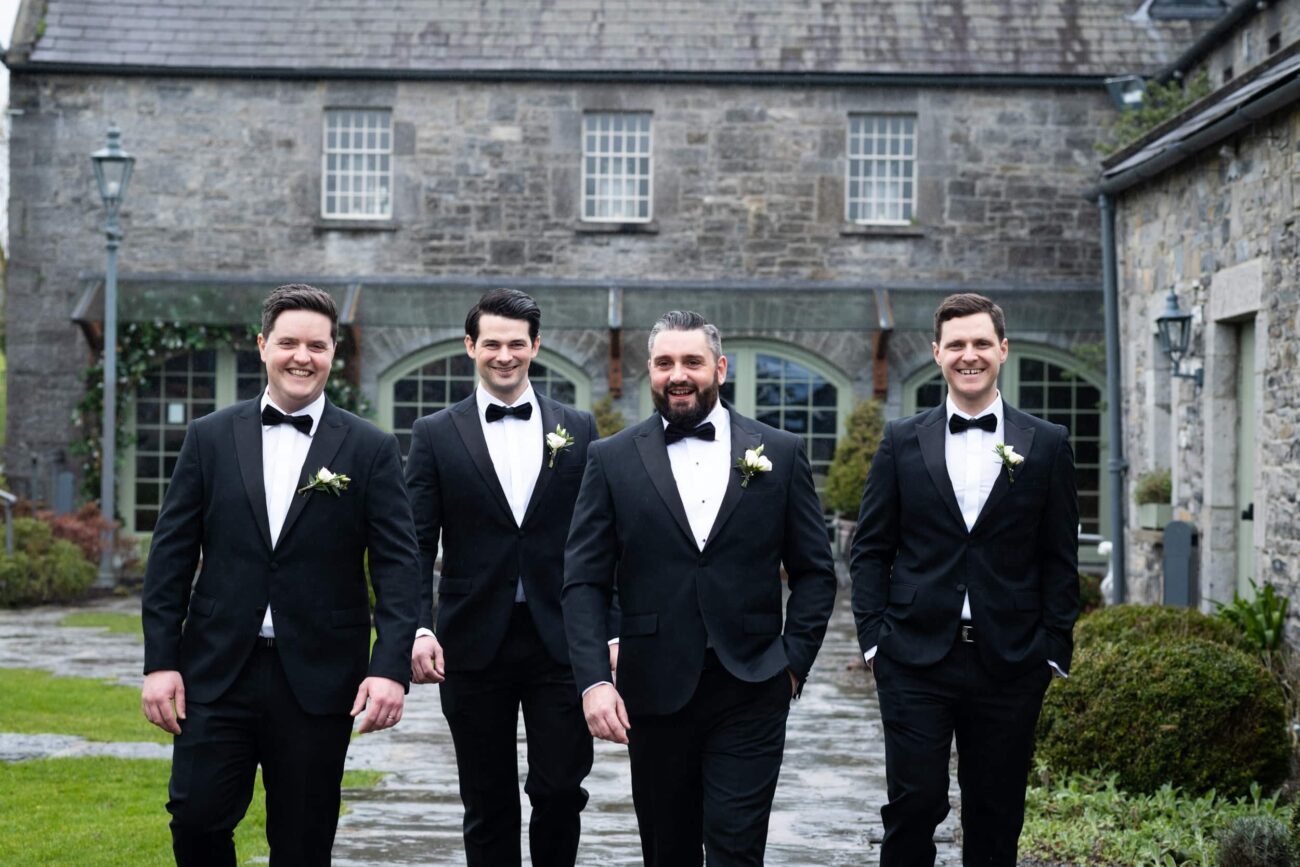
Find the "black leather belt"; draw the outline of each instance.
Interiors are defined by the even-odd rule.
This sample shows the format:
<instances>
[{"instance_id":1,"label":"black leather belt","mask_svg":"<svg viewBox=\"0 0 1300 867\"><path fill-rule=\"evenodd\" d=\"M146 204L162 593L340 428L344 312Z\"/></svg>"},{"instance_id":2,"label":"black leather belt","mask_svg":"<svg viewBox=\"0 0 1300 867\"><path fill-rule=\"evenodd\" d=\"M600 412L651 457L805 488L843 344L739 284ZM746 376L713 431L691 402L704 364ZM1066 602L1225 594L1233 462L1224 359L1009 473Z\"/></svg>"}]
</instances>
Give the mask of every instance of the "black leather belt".
<instances>
[{"instance_id":1,"label":"black leather belt","mask_svg":"<svg viewBox=\"0 0 1300 867\"><path fill-rule=\"evenodd\" d=\"M963 643L972 644L976 642L974 629L973 625L966 623L962 623L959 628L959 640Z\"/></svg>"}]
</instances>

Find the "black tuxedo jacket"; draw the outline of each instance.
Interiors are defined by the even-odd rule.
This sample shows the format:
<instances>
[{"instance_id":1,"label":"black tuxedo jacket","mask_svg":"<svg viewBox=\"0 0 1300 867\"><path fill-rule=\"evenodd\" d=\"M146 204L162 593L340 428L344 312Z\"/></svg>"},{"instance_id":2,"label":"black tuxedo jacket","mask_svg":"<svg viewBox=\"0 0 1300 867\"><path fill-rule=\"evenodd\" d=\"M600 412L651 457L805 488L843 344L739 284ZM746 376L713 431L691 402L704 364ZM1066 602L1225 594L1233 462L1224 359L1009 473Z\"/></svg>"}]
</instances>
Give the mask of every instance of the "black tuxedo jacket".
<instances>
[{"instance_id":1,"label":"black tuxedo jacket","mask_svg":"<svg viewBox=\"0 0 1300 867\"><path fill-rule=\"evenodd\" d=\"M459 403L415 422L407 462L407 479L419 542L421 591L418 626L433 629L443 647L447 670L478 670L493 660L506 634L519 580L522 576L526 601L544 646L559 664L569 663L560 606L564 545L589 446L597 436L594 417L537 394L544 436L561 426L575 439L573 445L559 452L550 468L550 452L541 438L536 446L544 458L521 526L517 525L493 465L482 428L474 394ZM435 601L433 575L440 535L443 549L442 570Z\"/></svg>"},{"instance_id":2,"label":"black tuxedo jacket","mask_svg":"<svg viewBox=\"0 0 1300 867\"><path fill-rule=\"evenodd\" d=\"M349 712L361 679L372 674L408 684L417 602L415 540L395 438L327 401L298 481L301 488L321 467L349 476L351 485L339 497L316 491L294 495L275 548L271 546L263 477L262 429L259 396L191 422L153 536L143 592L145 671L180 670L189 701L213 702L232 684L254 647L267 604L271 604L278 651L296 699L306 712L318 714ZM371 619L364 564L367 555L376 598L374 621L377 638L372 650L369 645ZM194 577L201 555L202 571Z\"/></svg>"},{"instance_id":3,"label":"black tuxedo jacket","mask_svg":"<svg viewBox=\"0 0 1300 867\"><path fill-rule=\"evenodd\" d=\"M612 678L601 625L615 590L621 607L620 648L617 687L632 714L666 714L682 708L694 693L703 666L707 638L727 671L740 679L757 683L789 667L801 680L806 678L823 639L837 589L826 529L801 438L744 417L730 409L732 465L748 449L763 443L773 471L756 474L745 488L739 471L733 469L716 519L703 552L697 546L676 486L664 440L662 419L658 414L591 447L566 550L563 608L578 689ZM789 598L783 615L782 565L788 574Z\"/></svg>"},{"instance_id":4,"label":"black tuxedo jacket","mask_svg":"<svg viewBox=\"0 0 1300 867\"><path fill-rule=\"evenodd\" d=\"M1065 429L1022 412L1004 403L1005 442L1026 458L1014 471L1013 483L1002 469L975 524L968 532L951 484L945 457L946 407L889 422L866 481L852 553L852 598L860 646L914 667L935 664L948 653L957 636L964 595L968 591L980 658L993 675L1007 680L1051 660L1067 671L1072 656L1072 628L1078 612L1079 582L1077 565L1078 513L1073 457Z\"/></svg>"}]
</instances>

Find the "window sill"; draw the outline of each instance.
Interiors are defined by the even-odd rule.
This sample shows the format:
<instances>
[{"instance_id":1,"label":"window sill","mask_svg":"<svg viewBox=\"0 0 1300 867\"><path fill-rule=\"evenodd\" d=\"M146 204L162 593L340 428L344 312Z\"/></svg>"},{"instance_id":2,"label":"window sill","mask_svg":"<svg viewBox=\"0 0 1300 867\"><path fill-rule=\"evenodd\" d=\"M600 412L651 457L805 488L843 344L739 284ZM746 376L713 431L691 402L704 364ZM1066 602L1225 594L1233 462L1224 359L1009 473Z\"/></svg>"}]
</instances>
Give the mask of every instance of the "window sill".
<instances>
[{"instance_id":1,"label":"window sill","mask_svg":"<svg viewBox=\"0 0 1300 867\"><path fill-rule=\"evenodd\" d=\"M331 231L356 232L394 232L399 230L400 225L392 220L340 220L317 218L312 228L316 233Z\"/></svg>"},{"instance_id":2,"label":"window sill","mask_svg":"<svg viewBox=\"0 0 1300 867\"><path fill-rule=\"evenodd\" d=\"M641 234L654 235L659 233L659 224L654 220L647 222L605 222L577 221L574 225L574 231L578 234Z\"/></svg>"},{"instance_id":3,"label":"window sill","mask_svg":"<svg viewBox=\"0 0 1300 867\"><path fill-rule=\"evenodd\" d=\"M840 235L848 237L925 237L928 233L928 228L920 224L906 225L866 224L844 224L840 231Z\"/></svg>"}]
</instances>

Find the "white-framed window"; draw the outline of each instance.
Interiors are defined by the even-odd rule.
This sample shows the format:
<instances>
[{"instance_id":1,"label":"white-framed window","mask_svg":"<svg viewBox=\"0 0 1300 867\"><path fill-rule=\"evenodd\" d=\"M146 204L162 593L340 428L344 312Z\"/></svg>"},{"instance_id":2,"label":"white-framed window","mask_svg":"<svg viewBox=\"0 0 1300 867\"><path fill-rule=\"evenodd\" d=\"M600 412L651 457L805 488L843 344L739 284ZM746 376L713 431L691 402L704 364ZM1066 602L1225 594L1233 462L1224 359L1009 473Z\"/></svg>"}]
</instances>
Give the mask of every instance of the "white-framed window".
<instances>
[{"instance_id":1,"label":"white-framed window","mask_svg":"<svg viewBox=\"0 0 1300 867\"><path fill-rule=\"evenodd\" d=\"M903 225L912 223L915 215L916 187L916 117L908 115L850 114L848 129L848 158L846 182L846 217L850 223Z\"/></svg>"},{"instance_id":2,"label":"white-framed window","mask_svg":"<svg viewBox=\"0 0 1300 867\"><path fill-rule=\"evenodd\" d=\"M392 218L392 111L372 109L332 109L326 111L323 132L321 201L321 216L330 219L366 220L387 220Z\"/></svg>"},{"instance_id":3,"label":"white-framed window","mask_svg":"<svg viewBox=\"0 0 1300 867\"><path fill-rule=\"evenodd\" d=\"M455 404L472 394L478 380L474 363L466 354L463 341L457 340L426 348L400 361L379 377L379 425L397 436L401 453L404 457L409 450L411 429L418 418ZM536 393L583 410L590 409L590 379L579 368L555 353L542 349L529 366L529 380Z\"/></svg>"},{"instance_id":4,"label":"white-framed window","mask_svg":"<svg viewBox=\"0 0 1300 867\"><path fill-rule=\"evenodd\" d=\"M652 212L652 167L651 116L650 112L592 112L584 115L582 184L582 217L585 222L650 222Z\"/></svg>"}]
</instances>

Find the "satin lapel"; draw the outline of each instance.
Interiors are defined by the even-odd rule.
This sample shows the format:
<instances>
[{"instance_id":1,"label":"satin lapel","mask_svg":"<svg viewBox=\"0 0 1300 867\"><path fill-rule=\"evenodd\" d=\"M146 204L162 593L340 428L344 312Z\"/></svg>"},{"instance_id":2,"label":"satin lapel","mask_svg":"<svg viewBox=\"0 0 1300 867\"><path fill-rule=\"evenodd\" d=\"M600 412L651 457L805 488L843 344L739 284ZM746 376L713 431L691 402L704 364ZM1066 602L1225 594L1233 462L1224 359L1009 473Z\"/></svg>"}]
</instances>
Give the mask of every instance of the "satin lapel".
<instances>
[{"instance_id":1,"label":"satin lapel","mask_svg":"<svg viewBox=\"0 0 1300 867\"><path fill-rule=\"evenodd\" d=\"M747 487L742 487L743 475L735 468L738 460L742 457L747 449L756 448L762 443L759 434L748 427L747 420L731 409L730 413L731 427L731 456L727 487L717 515L706 542L706 548L711 545L739 503ZM750 480L750 484L760 484L763 474L757 474Z\"/></svg>"},{"instance_id":2,"label":"satin lapel","mask_svg":"<svg viewBox=\"0 0 1300 867\"><path fill-rule=\"evenodd\" d=\"M663 434L661 417L656 412L633 439L646 471L653 485L679 527L694 547L694 538L680 496L667 454Z\"/></svg>"},{"instance_id":3,"label":"satin lapel","mask_svg":"<svg viewBox=\"0 0 1300 867\"><path fill-rule=\"evenodd\" d=\"M1015 417L1018 413L1004 403L1004 413L1005 443L1013 448L1018 454L1027 456L1031 449L1035 431L1031 425L1022 426ZM998 504L1010 491L1011 487L1005 467L1000 467L993 487L971 531L977 531L985 521L987 516L997 508Z\"/></svg>"},{"instance_id":4,"label":"satin lapel","mask_svg":"<svg viewBox=\"0 0 1300 867\"><path fill-rule=\"evenodd\" d=\"M243 409L234 416L233 425L236 455L245 489L251 505L257 526L268 549L272 549L264 481L262 447L262 427L259 414L260 400L255 399L246 403Z\"/></svg>"},{"instance_id":5,"label":"satin lapel","mask_svg":"<svg viewBox=\"0 0 1300 867\"><path fill-rule=\"evenodd\" d=\"M550 452L545 443L546 434L555 430L562 422L562 409L559 405L537 394L538 403L541 409L542 430L543 434L542 441L536 445L542 449L543 457L539 474L533 487L532 493L524 514L522 525L526 525L532 516L542 498L545 490L557 468L547 466L550 460ZM559 455L556 460L563 460Z\"/></svg>"},{"instance_id":6,"label":"satin lapel","mask_svg":"<svg viewBox=\"0 0 1300 867\"><path fill-rule=\"evenodd\" d=\"M963 530L967 528L953 489L951 479L946 466L945 431L946 410L941 406L932 411L916 428L917 436L926 468L941 498Z\"/></svg>"},{"instance_id":7,"label":"satin lapel","mask_svg":"<svg viewBox=\"0 0 1300 867\"><path fill-rule=\"evenodd\" d=\"M489 491L510 522L514 524L514 517L492 461L478 416L477 403L472 394L469 398L457 405L451 412L451 418L468 454L481 476Z\"/></svg>"},{"instance_id":8,"label":"satin lapel","mask_svg":"<svg viewBox=\"0 0 1300 867\"><path fill-rule=\"evenodd\" d=\"M332 496L326 493L314 492L297 493L322 468L328 468L349 431L342 415L327 401L319 423L306 456L290 506L278 538L276 547L283 543L301 512L312 499Z\"/></svg>"}]
</instances>

